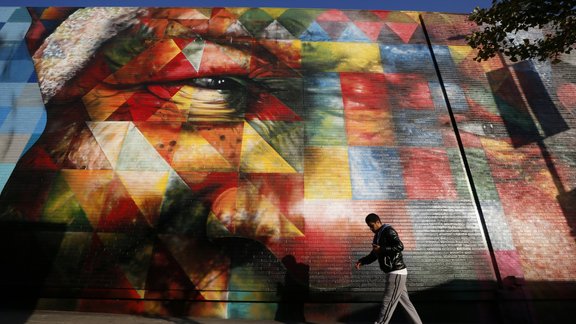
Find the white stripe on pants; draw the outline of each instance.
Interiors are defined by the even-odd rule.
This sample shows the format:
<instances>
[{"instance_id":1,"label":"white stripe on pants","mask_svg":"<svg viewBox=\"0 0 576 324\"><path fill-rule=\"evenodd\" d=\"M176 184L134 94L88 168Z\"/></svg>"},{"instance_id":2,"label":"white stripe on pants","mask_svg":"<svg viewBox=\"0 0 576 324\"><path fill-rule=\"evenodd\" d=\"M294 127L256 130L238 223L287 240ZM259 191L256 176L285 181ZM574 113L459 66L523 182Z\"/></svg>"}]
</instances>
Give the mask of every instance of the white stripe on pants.
<instances>
[{"instance_id":1,"label":"white stripe on pants","mask_svg":"<svg viewBox=\"0 0 576 324\"><path fill-rule=\"evenodd\" d=\"M379 317L376 323L383 324L388 324L398 303L398 302L402 305L406 312L411 323L418 324L423 324L415 308L409 298L406 286L406 275L386 273L385 276L385 282L383 302Z\"/></svg>"}]
</instances>

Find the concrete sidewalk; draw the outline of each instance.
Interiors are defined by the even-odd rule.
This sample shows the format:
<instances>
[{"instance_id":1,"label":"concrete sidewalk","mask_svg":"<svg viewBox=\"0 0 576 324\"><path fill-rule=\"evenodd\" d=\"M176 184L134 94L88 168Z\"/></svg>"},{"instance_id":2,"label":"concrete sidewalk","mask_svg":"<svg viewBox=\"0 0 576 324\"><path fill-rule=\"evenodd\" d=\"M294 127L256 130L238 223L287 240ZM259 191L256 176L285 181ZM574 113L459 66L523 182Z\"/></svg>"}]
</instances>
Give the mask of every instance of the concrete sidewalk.
<instances>
[{"instance_id":1,"label":"concrete sidewalk","mask_svg":"<svg viewBox=\"0 0 576 324\"><path fill-rule=\"evenodd\" d=\"M99 324L167 324L172 323L185 324L225 324L237 323L256 324L263 324L282 323L272 320L241 320L235 319L231 320L207 318L158 318L133 315L99 313L39 310L30 311L10 311L0 310L0 323L4 324Z\"/></svg>"}]
</instances>

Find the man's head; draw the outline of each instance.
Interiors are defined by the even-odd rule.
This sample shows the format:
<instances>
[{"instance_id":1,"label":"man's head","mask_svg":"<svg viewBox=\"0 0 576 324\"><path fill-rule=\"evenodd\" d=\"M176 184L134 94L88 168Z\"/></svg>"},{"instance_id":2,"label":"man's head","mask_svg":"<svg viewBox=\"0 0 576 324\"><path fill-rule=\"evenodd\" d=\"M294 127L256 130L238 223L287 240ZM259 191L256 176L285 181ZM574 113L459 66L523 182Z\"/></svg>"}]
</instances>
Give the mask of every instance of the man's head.
<instances>
[{"instance_id":1,"label":"man's head","mask_svg":"<svg viewBox=\"0 0 576 324\"><path fill-rule=\"evenodd\" d=\"M349 31L325 41L324 30L318 35L315 18L331 27L331 11L285 10L237 9L149 8L144 11L88 8L70 16L34 56L47 104L46 132L29 152L16 177L7 185L6 206L34 219L65 219L70 223L78 219L90 231L131 239L130 244L110 239L107 243L131 247L126 260L141 260L135 251L157 252L155 233L187 257L178 261L198 290L227 292L233 268L238 269L226 246L228 238L255 239L279 259L289 254L306 263L309 247L331 256L334 249L351 252L352 244L323 234L327 220L317 213L329 214L331 224L341 224L351 203L362 209L381 208L377 201L403 199L406 195L401 177L393 187L374 185L388 180L371 176L396 171L381 162L383 156L399 157L393 131L393 112L388 88L404 82L403 74L385 73L383 55L389 52L376 32L368 38L357 36L354 22L345 22ZM320 276L314 285L332 287L349 285L351 275ZM61 68L60 56L80 55L78 47L87 47L73 72ZM363 26L367 20L383 24L391 19L372 13L348 13ZM34 195L25 192L21 177L36 185L36 178L44 179ZM347 270L349 257L343 252L340 257L329 260ZM61 212L58 203L74 196L73 208ZM88 32L101 17L104 27ZM152 233L145 240L127 233ZM269 274L253 276L268 285ZM146 278L138 280L136 289L145 289ZM398 12L400 22L414 18ZM363 172L367 162L377 173ZM40 176L28 177L31 165ZM269 17L270 27L266 29L262 16ZM77 264L84 262L74 255L69 256ZM122 17L122 28L113 28ZM218 260L218 266L205 260ZM321 263L312 267L326 268Z\"/></svg>"},{"instance_id":2,"label":"man's head","mask_svg":"<svg viewBox=\"0 0 576 324\"><path fill-rule=\"evenodd\" d=\"M365 219L367 225L371 230L371 231L375 233L378 229L379 230L382 225L380 218L377 214L371 213L367 215Z\"/></svg>"}]
</instances>

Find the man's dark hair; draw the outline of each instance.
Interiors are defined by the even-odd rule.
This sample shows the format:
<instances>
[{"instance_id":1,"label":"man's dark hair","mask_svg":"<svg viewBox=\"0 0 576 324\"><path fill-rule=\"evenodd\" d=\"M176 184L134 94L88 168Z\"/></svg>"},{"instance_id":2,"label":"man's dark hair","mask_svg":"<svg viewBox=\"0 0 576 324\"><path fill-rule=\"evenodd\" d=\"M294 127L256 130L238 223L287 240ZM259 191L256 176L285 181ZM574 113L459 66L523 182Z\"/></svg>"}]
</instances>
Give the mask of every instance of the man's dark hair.
<instances>
[{"instance_id":1,"label":"man's dark hair","mask_svg":"<svg viewBox=\"0 0 576 324\"><path fill-rule=\"evenodd\" d=\"M380 218L377 214L373 213L371 213L367 215L365 219L366 223L370 223L381 222Z\"/></svg>"}]
</instances>

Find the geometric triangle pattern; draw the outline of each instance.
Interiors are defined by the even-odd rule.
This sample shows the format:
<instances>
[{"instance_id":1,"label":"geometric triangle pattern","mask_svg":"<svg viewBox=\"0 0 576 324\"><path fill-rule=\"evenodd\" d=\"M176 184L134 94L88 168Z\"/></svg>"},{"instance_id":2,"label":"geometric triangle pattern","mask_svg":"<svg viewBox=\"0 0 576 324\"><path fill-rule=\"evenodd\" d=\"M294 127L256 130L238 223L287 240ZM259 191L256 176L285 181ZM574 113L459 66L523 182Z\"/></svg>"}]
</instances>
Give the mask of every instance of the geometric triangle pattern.
<instances>
[{"instance_id":1,"label":"geometric triangle pattern","mask_svg":"<svg viewBox=\"0 0 576 324\"><path fill-rule=\"evenodd\" d=\"M277 152L250 124L246 123L244 126L243 142L241 156L240 171L247 173L293 173L297 171L285 160Z\"/></svg>"},{"instance_id":2,"label":"geometric triangle pattern","mask_svg":"<svg viewBox=\"0 0 576 324\"><path fill-rule=\"evenodd\" d=\"M46 123L46 113L35 75L34 66L27 48L25 37L32 20L25 7L7 7L0 10L0 37L2 43L0 47L0 86L2 90L0 97L0 146L2 153L0 157L0 190L4 187L18 160L34 143L39 137L43 130Z\"/></svg>"},{"instance_id":3,"label":"geometric triangle pattern","mask_svg":"<svg viewBox=\"0 0 576 324\"><path fill-rule=\"evenodd\" d=\"M397 36L401 38L404 43L408 43L417 27L419 26L417 22L411 23L405 23L389 22L385 24L397 35Z\"/></svg>"},{"instance_id":4,"label":"geometric triangle pattern","mask_svg":"<svg viewBox=\"0 0 576 324\"><path fill-rule=\"evenodd\" d=\"M307 195L326 200L350 198L351 181L327 170L318 171L318 178L304 175L316 170L314 148L307 149L306 121L312 117L316 133L330 135L331 129L343 130L334 143L346 144L342 112L343 103L337 73L382 73L378 42L391 23L415 23L400 14L393 21L381 12L261 8L151 9L145 16L94 53L78 53L91 59L47 104L50 117L20 108L18 118L1 106L2 134L24 133L13 127L30 129L28 138L41 139L37 146L27 142L30 152L15 170L1 197L2 207L53 224L67 223L67 233L82 233L82 254L75 255L71 248L62 249L57 260L82 264L83 275L69 276L65 266L55 267L53 278L63 283L66 277L82 282L79 296L158 300L166 299L227 300L226 290L245 285L230 268L245 269L239 257L230 256L230 245L237 247L246 239L257 240L276 255L268 264L276 268L285 253L277 244L282 241L295 243L292 253L305 258L307 248L297 245L311 239L302 210ZM58 45L42 45L64 22L74 24L73 9L33 8L34 23L25 45L46 65L59 58ZM44 107L33 77L31 59L23 43L12 48L11 67L2 78L13 83L18 108ZM319 73L329 73L326 78L318 77L317 89L308 85L305 70L312 65ZM417 30L392 29L405 44ZM177 311L158 302L154 313L172 315ZM309 193L310 188L330 188L339 194ZM266 279L250 268L254 282ZM227 306L213 310L218 314L227 314ZM20 22L21 13L15 13L11 24ZM336 48L336 57L321 52ZM321 93L324 86L331 88L328 96ZM331 165L328 158L323 158L322 167ZM355 53L350 44L362 44ZM230 241L217 244L206 239ZM47 123L45 134L41 137L43 123ZM113 290L102 289L102 281ZM345 147L333 148L344 154ZM24 195L22 184L31 192Z\"/></svg>"},{"instance_id":5,"label":"geometric triangle pattern","mask_svg":"<svg viewBox=\"0 0 576 324\"><path fill-rule=\"evenodd\" d=\"M471 47L465 46L449 46L450 53L455 63L458 64L468 57L469 55L473 53L473 49Z\"/></svg>"},{"instance_id":6,"label":"geometric triangle pattern","mask_svg":"<svg viewBox=\"0 0 576 324\"><path fill-rule=\"evenodd\" d=\"M11 47L10 67L3 70L2 80L11 83L18 113L9 109L11 101L0 106L1 134L11 134L6 140L21 136L23 145L13 150L31 149L19 165L5 165L7 175L15 168L13 177L3 177L2 208L13 216L55 224L66 224L67 237L58 257L60 264L54 267L52 280L81 282L78 297L145 299L227 300L226 290L245 285L231 268L250 270L260 288L266 278L229 253L247 239L258 241L276 254L268 264L279 269L279 260L287 253L276 245L282 241L295 243L292 253L304 258L307 254L303 239L311 242L314 231L309 229L303 211L307 195L329 201L352 197L350 177L348 167L342 172L318 170L318 176L304 175L316 171L315 148L307 149L307 119L313 119L314 133L330 135L332 128L342 131L332 143L347 143L342 109L343 101L337 73L383 73L378 44L385 28L407 44L419 30L400 28L398 24L418 24L401 14L390 20L383 12L262 8L153 9L94 53L76 52L90 58L48 103L46 115L33 73L33 65L26 47L47 66L62 55L57 43L46 45L45 39L64 23L74 24L73 9L32 8L33 24L28 39ZM27 22L21 9L13 11L1 31L16 33L15 25ZM316 73L329 73L314 86L307 86L306 69L312 65ZM157 303L153 313L171 315L188 311ZM310 188L332 188L336 194L326 192L311 194ZM321 152L338 151L345 158L346 147L338 146ZM73 252L73 232L82 252ZM331 167L327 153L319 168ZM86 31L85 41L93 39L96 31ZM218 314L227 314L226 306L212 310ZM362 91L350 89L359 99ZM349 116L369 116L368 111ZM336 57L325 53L336 48ZM352 44L364 44L354 52ZM329 85L328 96L320 89ZM216 244L208 239L230 241ZM81 272L73 277L67 269ZM363 143L377 143L364 138ZM67 263L82 264L73 268Z\"/></svg>"},{"instance_id":7,"label":"geometric triangle pattern","mask_svg":"<svg viewBox=\"0 0 576 324\"><path fill-rule=\"evenodd\" d=\"M347 41L366 42L370 42L371 40L364 34L362 30L358 28L355 24L351 23L350 23L342 33L339 38L338 41L346 42Z\"/></svg>"},{"instance_id":8,"label":"geometric triangle pattern","mask_svg":"<svg viewBox=\"0 0 576 324\"><path fill-rule=\"evenodd\" d=\"M122 148L130 127L130 122L86 122L91 131L95 139L110 162L113 168L116 168L118 164L118 160Z\"/></svg>"},{"instance_id":9,"label":"geometric triangle pattern","mask_svg":"<svg viewBox=\"0 0 576 324\"><path fill-rule=\"evenodd\" d=\"M364 293L369 274L352 271L350 264L365 251L370 236L362 217L372 212L387 216L399 231L407 252L426 257L428 249L444 253L448 241L454 257L443 269L455 283L494 279L487 248L468 189L468 175L462 167L459 144L472 156L471 170L482 207L489 204L488 225L499 224L495 249L516 257L521 267L510 270L510 275L550 267L547 261L521 250L509 252L517 238L527 240L520 229L508 236L529 217L515 203L514 188L531 188L525 195L539 204L529 208L532 215L546 214L549 220L564 213L555 198L553 177L532 147L511 149L504 119L530 116L517 114L516 107L531 107L523 88L537 86L518 77L544 68L557 74L538 92L566 110L573 109L573 61L563 63L560 73L555 67L509 66L498 59L479 65L470 60L474 53L457 39L459 30L469 30L463 17L438 13L425 36L420 13L365 10L261 8L150 8L133 11L134 16L102 15L101 8L0 8L0 87L0 226L16 224L34 233L35 241L15 238L7 245L37 261L54 249L50 265L20 279L40 279L50 298L68 297L75 310L137 313L164 316L248 317L255 314L272 317L290 278L299 278L315 291ZM571 145L551 144L550 154L562 179L574 179ZM417 290L437 288L429 275L438 272L435 263L427 259L411 270ZM449 97L461 135L460 143L451 128L445 96ZM309 268L305 274L287 264L293 259ZM442 89L437 69L452 76ZM431 55L426 36L434 41ZM108 14L124 11L107 7ZM435 69L432 57L442 63ZM568 270L576 261L566 260Z\"/></svg>"}]
</instances>

